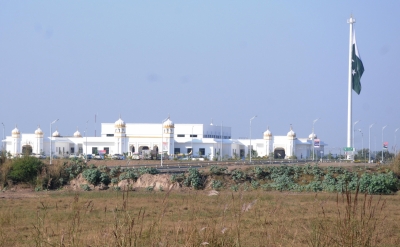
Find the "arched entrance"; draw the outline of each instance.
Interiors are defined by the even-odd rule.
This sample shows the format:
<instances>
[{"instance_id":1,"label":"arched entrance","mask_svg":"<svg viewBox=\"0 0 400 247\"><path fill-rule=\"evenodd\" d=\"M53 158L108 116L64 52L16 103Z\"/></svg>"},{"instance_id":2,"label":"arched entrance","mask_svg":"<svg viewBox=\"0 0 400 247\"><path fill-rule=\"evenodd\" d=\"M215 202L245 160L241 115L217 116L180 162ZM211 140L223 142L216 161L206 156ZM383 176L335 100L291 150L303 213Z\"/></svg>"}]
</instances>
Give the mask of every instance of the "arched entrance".
<instances>
[{"instance_id":1,"label":"arched entrance","mask_svg":"<svg viewBox=\"0 0 400 247\"><path fill-rule=\"evenodd\" d=\"M274 151L274 159L284 159L285 157L285 150L282 148L276 148Z\"/></svg>"},{"instance_id":2,"label":"arched entrance","mask_svg":"<svg viewBox=\"0 0 400 247\"><path fill-rule=\"evenodd\" d=\"M133 146L130 146L130 151L133 153L135 153L135 146L131 145Z\"/></svg>"},{"instance_id":3,"label":"arched entrance","mask_svg":"<svg viewBox=\"0 0 400 247\"><path fill-rule=\"evenodd\" d=\"M31 155L32 153L32 146L30 145L26 145L22 146L22 154L27 155Z\"/></svg>"},{"instance_id":4,"label":"arched entrance","mask_svg":"<svg viewBox=\"0 0 400 247\"><path fill-rule=\"evenodd\" d=\"M142 154L142 151L146 150L150 150L148 146L140 146L138 150L138 153L141 154Z\"/></svg>"}]
</instances>

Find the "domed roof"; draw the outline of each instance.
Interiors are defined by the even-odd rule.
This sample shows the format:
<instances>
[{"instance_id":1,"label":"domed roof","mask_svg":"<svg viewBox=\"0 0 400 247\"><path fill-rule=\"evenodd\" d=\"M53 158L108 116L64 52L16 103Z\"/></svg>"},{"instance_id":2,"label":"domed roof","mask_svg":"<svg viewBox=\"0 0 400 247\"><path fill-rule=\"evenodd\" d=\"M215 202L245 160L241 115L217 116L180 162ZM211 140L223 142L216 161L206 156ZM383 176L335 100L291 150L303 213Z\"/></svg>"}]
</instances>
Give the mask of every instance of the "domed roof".
<instances>
[{"instance_id":1,"label":"domed roof","mask_svg":"<svg viewBox=\"0 0 400 247\"><path fill-rule=\"evenodd\" d=\"M292 138L296 137L296 134L293 130L291 125L290 130L287 134L287 137L292 137Z\"/></svg>"},{"instance_id":2,"label":"domed roof","mask_svg":"<svg viewBox=\"0 0 400 247\"><path fill-rule=\"evenodd\" d=\"M77 130L74 134L74 137L82 137L82 136L78 129Z\"/></svg>"},{"instance_id":3,"label":"domed roof","mask_svg":"<svg viewBox=\"0 0 400 247\"><path fill-rule=\"evenodd\" d=\"M166 128L174 128L174 123L171 121L169 117L168 118L163 124L163 127Z\"/></svg>"},{"instance_id":4,"label":"domed roof","mask_svg":"<svg viewBox=\"0 0 400 247\"><path fill-rule=\"evenodd\" d=\"M43 131L39 128L41 127L39 125L38 127L35 131L35 134L38 135L43 135Z\"/></svg>"},{"instance_id":5,"label":"domed roof","mask_svg":"<svg viewBox=\"0 0 400 247\"><path fill-rule=\"evenodd\" d=\"M271 137L272 135L271 131L269 130L269 126L268 126L266 131L264 133L264 137Z\"/></svg>"},{"instance_id":6,"label":"domed roof","mask_svg":"<svg viewBox=\"0 0 400 247\"><path fill-rule=\"evenodd\" d=\"M60 134L57 129L55 132L53 132L52 136L55 137L60 137Z\"/></svg>"},{"instance_id":7,"label":"domed roof","mask_svg":"<svg viewBox=\"0 0 400 247\"><path fill-rule=\"evenodd\" d=\"M312 140L313 139L317 139L317 135L314 133L315 134L311 133L309 136L309 139ZM314 138L311 137L315 136L314 137Z\"/></svg>"},{"instance_id":8,"label":"domed roof","mask_svg":"<svg viewBox=\"0 0 400 247\"><path fill-rule=\"evenodd\" d=\"M20 134L20 132L18 128L17 129L17 125L12 131L13 136L14 135L16 135Z\"/></svg>"},{"instance_id":9,"label":"domed roof","mask_svg":"<svg viewBox=\"0 0 400 247\"><path fill-rule=\"evenodd\" d=\"M117 128L121 128L126 126L125 122L121 119L121 116L115 123L115 127Z\"/></svg>"}]
</instances>

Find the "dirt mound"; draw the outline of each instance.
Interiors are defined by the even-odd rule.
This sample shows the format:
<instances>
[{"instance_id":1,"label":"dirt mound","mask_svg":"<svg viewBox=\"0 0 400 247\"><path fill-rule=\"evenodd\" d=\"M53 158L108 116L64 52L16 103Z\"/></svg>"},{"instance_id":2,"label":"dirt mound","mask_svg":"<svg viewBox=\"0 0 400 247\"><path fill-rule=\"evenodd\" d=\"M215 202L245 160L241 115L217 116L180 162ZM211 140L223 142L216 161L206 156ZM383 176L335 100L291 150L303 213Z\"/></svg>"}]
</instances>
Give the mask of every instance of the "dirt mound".
<instances>
[{"instance_id":1,"label":"dirt mound","mask_svg":"<svg viewBox=\"0 0 400 247\"><path fill-rule=\"evenodd\" d=\"M155 190L164 190L175 189L179 189L181 186L177 183L172 182L170 178L171 176L167 174L160 174L154 175L148 174L144 174L137 179L137 181L132 184L132 181L131 184L132 188L147 188L152 187L154 191ZM123 189L128 188L128 180L123 180L118 183L118 186Z\"/></svg>"},{"instance_id":2,"label":"dirt mound","mask_svg":"<svg viewBox=\"0 0 400 247\"><path fill-rule=\"evenodd\" d=\"M86 180L87 179L83 178L82 174L79 174L78 176L70 181L70 188L75 191L78 190L82 190L81 185L88 185L92 191L94 188L94 186L89 184Z\"/></svg>"}]
</instances>

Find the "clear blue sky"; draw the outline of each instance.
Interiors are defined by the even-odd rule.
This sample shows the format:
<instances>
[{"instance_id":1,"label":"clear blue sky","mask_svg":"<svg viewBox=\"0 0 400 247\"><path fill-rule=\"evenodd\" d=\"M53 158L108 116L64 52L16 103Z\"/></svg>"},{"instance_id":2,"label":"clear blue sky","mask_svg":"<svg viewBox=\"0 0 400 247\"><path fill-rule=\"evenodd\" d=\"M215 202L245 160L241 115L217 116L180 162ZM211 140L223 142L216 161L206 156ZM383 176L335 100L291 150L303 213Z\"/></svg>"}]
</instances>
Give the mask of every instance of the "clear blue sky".
<instances>
[{"instance_id":1,"label":"clear blue sky","mask_svg":"<svg viewBox=\"0 0 400 247\"><path fill-rule=\"evenodd\" d=\"M349 26L346 21L352 13L356 20L355 27L358 47L365 68L360 96L353 93L353 121L362 120L356 126L364 134L364 147L368 147L368 126L376 122L371 131L371 148L380 150L382 127L388 125L384 132L384 138L392 149L395 137L394 130L400 126L399 84L400 80L400 1L387 1L0 1L0 62L1 108L0 119L8 136L17 123L21 133L32 133L38 124L48 136L50 121L60 118L55 126L62 135L72 135L78 126L82 134L89 119L88 133L93 136L95 128L100 132L100 122L115 122L120 114L126 122L159 123L170 114L172 120L177 123L210 123L212 118L215 124L231 125L233 138L249 137L249 121L252 116L259 115L252 123L252 138L261 138L268 125L274 135L286 135L291 123L298 137L306 137L311 133L313 119L321 118L315 125L315 131L320 139L329 144L327 150L346 146L347 118L347 90ZM355 134L355 146L361 149L361 132ZM97 125L94 124L94 116L97 112ZM400 144L400 130L397 134Z\"/></svg>"}]
</instances>

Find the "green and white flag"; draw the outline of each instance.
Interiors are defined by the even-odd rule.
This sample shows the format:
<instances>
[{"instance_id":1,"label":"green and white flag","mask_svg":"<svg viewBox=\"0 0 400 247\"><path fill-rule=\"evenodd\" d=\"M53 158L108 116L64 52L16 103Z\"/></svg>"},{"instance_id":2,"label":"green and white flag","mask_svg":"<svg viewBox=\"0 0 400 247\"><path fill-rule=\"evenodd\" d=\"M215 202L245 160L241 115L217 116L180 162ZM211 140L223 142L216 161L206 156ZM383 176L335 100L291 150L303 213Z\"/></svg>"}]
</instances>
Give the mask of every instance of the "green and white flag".
<instances>
[{"instance_id":1,"label":"green and white flag","mask_svg":"<svg viewBox=\"0 0 400 247\"><path fill-rule=\"evenodd\" d=\"M356 43L355 32L353 34L352 57L352 89L358 94L360 94L361 90L361 77L364 71L364 67L359 53L357 47Z\"/></svg>"}]
</instances>

